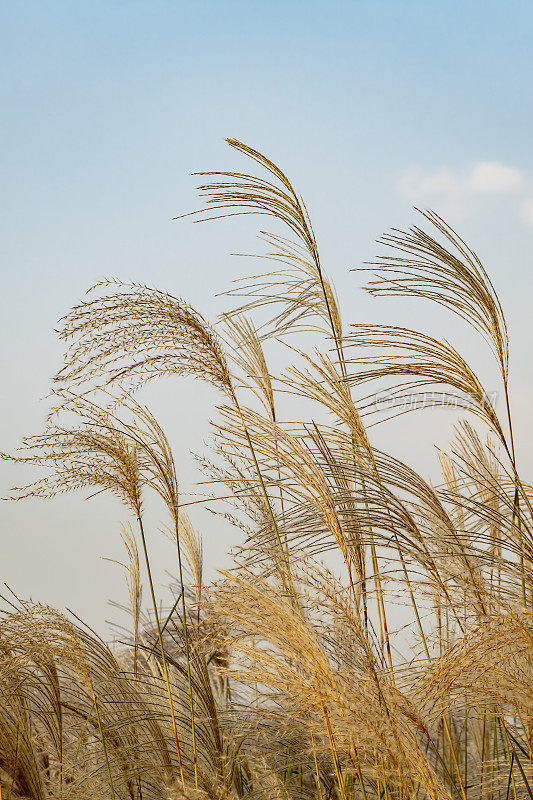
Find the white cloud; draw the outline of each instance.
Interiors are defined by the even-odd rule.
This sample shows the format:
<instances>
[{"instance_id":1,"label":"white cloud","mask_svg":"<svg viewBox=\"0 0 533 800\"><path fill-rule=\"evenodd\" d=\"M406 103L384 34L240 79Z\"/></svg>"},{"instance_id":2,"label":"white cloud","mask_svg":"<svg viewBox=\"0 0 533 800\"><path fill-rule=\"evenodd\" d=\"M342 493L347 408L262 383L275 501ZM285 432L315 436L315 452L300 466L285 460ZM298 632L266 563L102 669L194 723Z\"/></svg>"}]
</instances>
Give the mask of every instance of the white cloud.
<instances>
[{"instance_id":1,"label":"white cloud","mask_svg":"<svg viewBox=\"0 0 533 800\"><path fill-rule=\"evenodd\" d=\"M399 181L398 186L401 195L411 200L417 200L425 197L453 193L456 188L456 179L453 173L447 169L443 169L433 172L425 172L420 168L415 165L406 169L402 174Z\"/></svg>"},{"instance_id":2,"label":"white cloud","mask_svg":"<svg viewBox=\"0 0 533 800\"><path fill-rule=\"evenodd\" d=\"M401 196L416 204L433 206L446 215L452 215L463 218L481 198L498 195L520 195L527 186L528 182L525 174L513 167L499 162L479 161L470 164L463 170L455 170L445 167L434 170L425 170L417 165L411 165L402 172L397 183L397 188ZM533 198L524 202L521 215L524 222L533 226Z\"/></svg>"},{"instance_id":3,"label":"white cloud","mask_svg":"<svg viewBox=\"0 0 533 800\"><path fill-rule=\"evenodd\" d=\"M495 162L476 162L470 168L464 184L465 189L476 193L491 194L502 194L513 193L520 189L525 183L524 175L518 170L501 163Z\"/></svg>"}]
</instances>

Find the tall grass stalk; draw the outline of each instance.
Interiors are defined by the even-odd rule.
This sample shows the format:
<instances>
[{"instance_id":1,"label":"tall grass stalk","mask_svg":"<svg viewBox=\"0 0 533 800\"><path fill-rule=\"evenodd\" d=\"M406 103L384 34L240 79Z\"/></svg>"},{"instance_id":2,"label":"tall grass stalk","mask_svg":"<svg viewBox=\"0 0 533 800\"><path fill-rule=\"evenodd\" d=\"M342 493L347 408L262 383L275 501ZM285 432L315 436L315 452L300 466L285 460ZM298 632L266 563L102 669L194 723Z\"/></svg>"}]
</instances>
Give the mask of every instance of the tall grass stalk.
<instances>
[{"instance_id":1,"label":"tall grass stalk","mask_svg":"<svg viewBox=\"0 0 533 800\"><path fill-rule=\"evenodd\" d=\"M178 735L171 688L166 656L157 606L157 602L152 578L150 562L142 518L139 510L137 518L140 532L148 578L152 602L152 606L156 623L159 646L166 687L174 737L180 772L181 779L183 788L185 789L185 781L182 760L180 743Z\"/></svg>"},{"instance_id":2,"label":"tall grass stalk","mask_svg":"<svg viewBox=\"0 0 533 800\"><path fill-rule=\"evenodd\" d=\"M372 274L365 288L373 296L417 299L459 319L487 344L505 404L502 414L490 401L479 372L453 343L401 325L343 324L339 299L323 265L308 209L285 172L260 152L233 138L227 142L251 167L250 172L201 172L204 206L191 217L196 222L250 214L266 220L273 230L261 230L262 252L245 256L267 261L267 271L238 279L226 296L233 304L213 326L183 299L143 284L103 281L61 320L60 337L66 344L64 364L54 381L53 406L43 432L25 440L19 453L4 458L47 470L44 477L12 491L15 498L46 498L76 490L112 493L138 523L157 637L142 614L139 563L134 537L122 534L131 563L126 569L133 625L127 627L128 641L109 646L76 619L10 595L3 599L0 635L0 790L12 800L84 800L105 795L139 800L275 800L532 800L533 660L533 489L518 470L518 434L509 385L509 340L504 313L493 284L476 254L436 212L424 211L410 230L393 229L379 240L385 252L361 269ZM198 459L204 474L204 504L243 534L232 565L206 588L202 575L201 550L178 484L172 448L157 420L133 396L150 381L186 375L208 382L223 399L213 426L213 456ZM409 464L374 446L371 426L405 413L405 396L416 399L410 410L454 402L461 416L449 447L439 455L442 479L430 483ZM144 493L155 493L169 517L176 557L177 596L169 609L159 609L143 514ZM289 363L273 375L267 362L268 348L280 345ZM386 416L376 402L376 393L385 387L392 408ZM172 752L175 747L181 781L177 787ZM195 586L194 613L188 599Z\"/></svg>"}]
</instances>

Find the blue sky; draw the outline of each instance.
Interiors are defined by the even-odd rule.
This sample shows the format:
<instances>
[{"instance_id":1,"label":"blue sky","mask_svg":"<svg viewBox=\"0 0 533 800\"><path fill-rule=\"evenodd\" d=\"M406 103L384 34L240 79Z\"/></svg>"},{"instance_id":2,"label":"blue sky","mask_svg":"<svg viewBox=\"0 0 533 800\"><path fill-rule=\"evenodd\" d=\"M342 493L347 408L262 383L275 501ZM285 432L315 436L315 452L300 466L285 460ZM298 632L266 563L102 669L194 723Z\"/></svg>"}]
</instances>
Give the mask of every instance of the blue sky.
<instances>
[{"instance_id":1,"label":"blue sky","mask_svg":"<svg viewBox=\"0 0 533 800\"><path fill-rule=\"evenodd\" d=\"M533 50L533 7L530 2L422 2L405 0L337 2L186 2L73 0L62 2L17 0L0 10L2 216L0 222L2 361L0 448L13 449L23 434L38 430L47 404L39 402L62 354L53 332L59 318L99 277L110 276L146 281L188 298L212 317L223 308L217 294L244 270L230 254L252 240L250 227L239 223L198 226L171 217L197 207L192 170L243 167L222 139L232 135L266 152L289 173L311 210L324 262L342 297L346 323L368 319L396 322L397 309L370 302L359 290L360 278L348 271L376 252L374 241L387 227L414 222L413 205L430 206L443 214L480 253L499 290L509 319L512 360L512 386L517 418L523 428L521 462L531 469L529 422L531 379L531 258L533 239ZM50 505L3 506L2 578L23 594L61 605L70 604L93 622L104 616L106 597L121 597L121 572L99 556L119 557L119 508L72 498ZM205 440L213 398L206 390L186 383L154 398L175 440L182 481L191 488L195 468L187 450ZM386 444L409 450L427 471L429 442L449 435L449 418L386 430ZM206 552L210 564L220 563L229 541L207 521ZM444 336L448 323L422 308L411 311L408 324L425 326L433 322ZM166 555L163 544L157 552L163 584ZM13 472L2 466L2 487L12 484ZM466 337L462 343L467 355L479 353Z\"/></svg>"}]
</instances>

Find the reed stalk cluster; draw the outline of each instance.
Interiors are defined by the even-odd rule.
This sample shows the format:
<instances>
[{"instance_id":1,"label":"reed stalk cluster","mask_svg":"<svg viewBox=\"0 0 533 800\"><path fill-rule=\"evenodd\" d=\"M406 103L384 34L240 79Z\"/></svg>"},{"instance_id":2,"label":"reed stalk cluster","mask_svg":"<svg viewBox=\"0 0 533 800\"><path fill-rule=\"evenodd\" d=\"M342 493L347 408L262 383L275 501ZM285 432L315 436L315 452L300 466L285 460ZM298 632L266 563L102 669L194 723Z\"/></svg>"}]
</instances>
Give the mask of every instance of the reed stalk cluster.
<instances>
[{"instance_id":1,"label":"reed stalk cluster","mask_svg":"<svg viewBox=\"0 0 533 800\"><path fill-rule=\"evenodd\" d=\"M19 452L2 457L44 469L40 479L12 491L14 500L81 490L92 496L108 491L123 503L126 518L123 532L131 625L122 644L110 646L76 617L5 592L0 623L0 799L108 798L142 800L185 797L223 800L533 800L533 489L519 473L509 390L509 342L503 310L491 280L475 253L435 212L421 212L420 225L384 236L366 288L372 295L415 297L461 319L489 348L502 402L495 408L477 370L454 344L415 330L387 325L343 324L339 300L322 264L307 207L285 174L267 157L236 140L227 141L251 166L251 172L201 172L203 208L191 216L195 222L238 215L263 216L270 230L260 232L269 271L239 280L228 294L234 305L213 327L184 300L146 285L101 282L60 321L65 363L53 381L53 406L42 434L25 439ZM203 585L201 545L182 500L171 446L159 423L135 393L152 380L184 375L208 381L219 393L212 457L201 460L209 493L204 502L243 533L233 564L213 584ZM384 418L374 399L386 391L389 417L452 400L463 415L447 451L440 454L442 478L436 486L402 461L372 444L372 425ZM151 524L144 510L148 497L156 498L175 551L173 607L162 610L150 563ZM272 345L287 356L287 365L273 376L266 359Z\"/></svg>"}]
</instances>

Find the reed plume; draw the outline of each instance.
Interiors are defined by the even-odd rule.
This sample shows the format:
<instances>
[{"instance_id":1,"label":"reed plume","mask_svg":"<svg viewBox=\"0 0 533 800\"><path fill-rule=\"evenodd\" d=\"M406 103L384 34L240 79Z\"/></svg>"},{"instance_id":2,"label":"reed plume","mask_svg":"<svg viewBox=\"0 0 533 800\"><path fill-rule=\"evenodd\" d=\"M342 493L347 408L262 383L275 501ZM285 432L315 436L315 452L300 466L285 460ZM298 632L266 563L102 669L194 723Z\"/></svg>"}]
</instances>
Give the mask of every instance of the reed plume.
<instances>
[{"instance_id":1,"label":"reed plume","mask_svg":"<svg viewBox=\"0 0 533 800\"><path fill-rule=\"evenodd\" d=\"M462 346L398 325L342 324L339 300L322 264L309 212L289 178L269 158L233 138L227 143L261 172L201 172L206 207L192 216L195 221L242 215L267 217L275 230L261 233L273 271L241 280L226 294L241 301L214 326L180 297L140 284L102 282L61 320L60 337L66 344L65 363L54 380L55 404L43 433L25 440L21 452L4 458L48 471L44 476L14 490L14 498L48 497L77 490L110 492L122 502L140 535L153 607L143 613L140 568L133 528L123 529L132 629L112 648L74 617L6 594L0 633L0 798L211 798L215 800L520 800L533 797L533 488L519 472L509 384L509 338L503 310L494 287L478 256L434 211L422 212L423 227L392 231L380 240L388 252L363 269L374 272L366 288L374 296L406 296L433 303L459 318L488 343L503 390L504 410L496 407ZM231 567L205 586L201 542L180 495L172 446L151 411L134 399L135 392L154 379L187 375L207 381L221 393L213 435L213 456L198 458L204 473L205 505L237 528L243 535ZM431 483L408 462L375 446L371 426L401 413L451 402L462 415L449 446L438 453L442 478ZM172 605L162 610L152 576L143 505L147 492L158 497L176 553ZM282 341L289 363L272 372L266 356L268 339ZM376 406L376 388L386 386L389 416Z\"/></svg>"}]
</instances>

